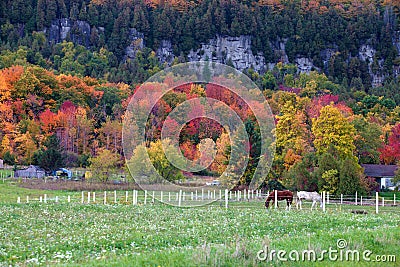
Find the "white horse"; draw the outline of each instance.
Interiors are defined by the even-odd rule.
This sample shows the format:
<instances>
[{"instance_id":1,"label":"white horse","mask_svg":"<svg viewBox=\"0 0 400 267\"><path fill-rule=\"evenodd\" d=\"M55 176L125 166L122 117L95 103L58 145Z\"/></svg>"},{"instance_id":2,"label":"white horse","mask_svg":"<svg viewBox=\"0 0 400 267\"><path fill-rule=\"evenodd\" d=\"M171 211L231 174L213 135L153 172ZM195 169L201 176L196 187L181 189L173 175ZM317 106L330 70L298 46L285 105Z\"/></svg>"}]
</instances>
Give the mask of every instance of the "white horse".
<instances>
[{"instance_id":1,"label":"white horse","mask_svg":"<svg viewBox=\"0 0 400 267\"><path fill-rule=\"evenodd\" d=\"M301 191L297 192L297 198L296 205L297 209L302 209L302 201L305 200L312 201L312 202L311 211L318 201L319 203L320 201L320 206L322 209L322 199L319 193L315 192L312 192Z\"/></svg>"}]
</instances>

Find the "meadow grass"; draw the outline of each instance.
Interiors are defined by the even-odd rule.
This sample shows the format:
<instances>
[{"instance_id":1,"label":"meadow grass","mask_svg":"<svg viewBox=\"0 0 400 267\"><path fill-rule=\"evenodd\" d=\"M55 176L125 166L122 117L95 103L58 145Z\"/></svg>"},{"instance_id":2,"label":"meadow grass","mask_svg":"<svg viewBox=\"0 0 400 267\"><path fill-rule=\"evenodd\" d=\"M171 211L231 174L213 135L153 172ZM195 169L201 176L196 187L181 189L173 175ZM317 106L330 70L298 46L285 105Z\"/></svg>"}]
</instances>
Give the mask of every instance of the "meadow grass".
<instances>
[{"instance_id":1,"label":"meadow grass","mask_svg":"<svg viewBox=\"0 0 400 267\"><path fill-rule=\"evenodd\" d=\"M17 187L17 184L2 184L0 188L0 237L0 265L32 266L37 264L71 266L83 265L88 266L328 266L399 266L400 226L400 207L381 207L379 214L374 214L375 207L329 204L326 212L309 210L309 204L303 205L304 209L285 211L282 202L278 210L270 209L267 213L262 201L238 202L230 202L228 210L218 202L203 207L193 208L178 208L156 202L152 204L134 206L130 203L107 205L99 204L61 203L43 203L15 204L16 195L26 194L37 195L44 194L64 196L72 192L33 191ZM397 262L381 264L374 262L332 262L327 259L322 262L299 262L261 261L257 259L257 252L267 246L272 249L289 251L311 249L319 252L330 247L335 248L337 239L345 239L348 244L347 249L372 250L373 255L397 255ZM369 214L354 214L349 212L355 209L365 209ZM9 197L14 201L4 201Z\"/></svg>"}]
</instances>

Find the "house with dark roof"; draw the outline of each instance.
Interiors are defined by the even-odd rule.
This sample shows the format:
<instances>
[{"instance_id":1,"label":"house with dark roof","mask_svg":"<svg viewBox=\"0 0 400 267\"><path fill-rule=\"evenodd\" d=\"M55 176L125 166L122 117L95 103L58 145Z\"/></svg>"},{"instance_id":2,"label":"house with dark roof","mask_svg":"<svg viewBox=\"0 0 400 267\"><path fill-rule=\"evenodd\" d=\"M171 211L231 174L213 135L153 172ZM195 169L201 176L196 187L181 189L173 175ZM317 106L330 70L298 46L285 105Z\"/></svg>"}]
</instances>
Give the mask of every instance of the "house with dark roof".
<instances>
[{"instance_id":1,"label":"house with dark roof","mask_svg":"<svg viewBox=\"0 0 400 267\"><path fill-rule=\"evenodd\" d=\"M31 165L28 168L24 169L16 170L14 173L14 177L33 178L44 178L45 176L45 170L37 166Z\"/></svg>"},{"instance_id":2,"label":"house with dark roof","mask_svg":"<svg viewBox=\"0 0 400 267\"><path fill-rule=\"evenodd\" d=\"M364 173L366 177L370 177L375 178L377 183L379 183L381 189L384 188L394 187L395 186L392 181L395 175L395 173L398 167L397 165L391 165L369 164L361 164L361 165L364 169Z\"/></svg>"}]
</instances>

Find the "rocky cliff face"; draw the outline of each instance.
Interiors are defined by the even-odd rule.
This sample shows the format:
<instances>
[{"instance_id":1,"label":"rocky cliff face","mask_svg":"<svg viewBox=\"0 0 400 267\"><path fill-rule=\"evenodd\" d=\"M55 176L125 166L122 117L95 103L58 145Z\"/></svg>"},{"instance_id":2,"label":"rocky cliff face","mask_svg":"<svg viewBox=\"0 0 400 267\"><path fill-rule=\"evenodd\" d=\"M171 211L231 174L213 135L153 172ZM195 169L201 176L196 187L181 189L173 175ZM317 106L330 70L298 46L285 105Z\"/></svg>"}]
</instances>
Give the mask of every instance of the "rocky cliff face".
<instances>
[{"instance_id":1,"label":"rocky cliff face","mask_svg":"<svg viewBox=\"0 0 400 267\"><path fill-rule=\"evenodd\" d=\"M383 70L383 60L378 60L378 70L373 70L372 66L373 64L376 51L372 46L368 45L362 45L359 50L359 56L360 60L368 62L369 72L370 75L372 80L372 86L375 87L381 86L383 83L385 78L385 74L384 76L381 71Z\"/></svg>"},{"instance_id":2,"label":"rocky cliff face","mask_svg":"<svg viewBox=\"0 0 400 267\"><path fill-rule=\"evenodd\" d=\"M201 48L195 51L191 50L187 56L189 61L208 60L212 62L216 62L226 64L230 64L237 69L242 71L251 68L260 73L262 73L273 68L276 63L274 62L266 62L264 56L260 53L254 54L251 48L251 36L245 36L243 35L238 37L224 36L217 35L215 38L211 39L206 43L201 44ZM173 61L174 57L171 41L163 40L160 46L157 50L157 56L161 62L169 64ZM289 63L288 57L285 50L287 39L280 39L271 44L275 54L279 57L281 62L285 64ZM319 70L313 64L312 60L308 58L300 57L295 60L299 72L308 73L313 70Z\"/></svg>"},{"instance_id":3,"label":"rocky cliff face","mask_svg":"<svg viewBox=\"0 0 400 267\"><path fill-rule=\"evenodd\" d=\"M131 59L134 59L136 55L137 51L138 51L144 48L144 34L137 31L136 29L132 28L131 28L129 32L129 36L130 44L125 50L126 56Z\"/></svg>"},{"instance_id":4,"label":"rocky cliff face","mask_svg":"<svg viewBox=\"0 0 400 267\"><path fill-rule=\"evenodd\" d=\"M266 67L265 64L265 58L259 53L254 55L251 49L251 36L245 36L233 37L225 36L217 36L216 38L209 40L207 44L202 44L201 48L195 51L191 50L188 56L189 61L207 60L227 64L232 64L237 69L242 71L246 69L251 68L258 72L264 72Z\"/></svg>"},{"instance_id":5,"label":"rocky cliff face","mask_svg":"<svg viewBox=\"0 0 400 267\"><path fill-rule=\"evenodd\" d=\"M260 53L253 53L251 46L251 36L242 35L237 37L225 36L216 35L216 37L201 45L200 49L190 51L186 58L190 61L206 60L226 64L230 64L234 67L242 71L251 68L260 73L264 72L271 69L275 66L276 62L266 62L264 56ZM53 21L49 28L43 29L51 43L57 43L67 40L88 47L90 46L91 34L92 29L87 21L74 21L68 18L61 18ZM369 73L371 76L373 86L378 86L382 84L385 78L383 74L383 59L379 59L373 68L373 64L376 51L372 46L365 44L360 47L359 51L358 58L369 63ZM144 35L131 27L129 34L130 43L125 50L126 58L134 59L137 52L145 47L144 39ZM156 54L161 63L171 64L175 57L173 50L173 46L170 40L162 40L156 52ZM286 51L286 44L289 39L279 38L275 41L270 43L274 53L281 63L288 64L289 60ZM313 70L320 70L313 65L312 59L298 56L294 61L300 73L308 73ZM324 71L327 71L329 63L333 55L338 52L338 47L332 46L329 48L322 50L320 54L324 65ZM400 30L393 35L393 44L397 49L400 56ZM395 75L400 75L400 68L395 66L394 71ZM104 32L104 28L100 27L94 31L99 34Z\"/></svg>"},{"instance_id":6,"label":"rocky cliff face","mask_svg":"<svg viewBox=\"0 0 400 267\"><path fill-rule=\"evenodd\" d=\"M169 40L162 40L160 45L156 52L156 55L160 61L160 62L165 63L166 63L169 65L172 63L174 59L174 55L171 41Z\"/></svg>"},{"instance_id":7,"label":"rocky cliff face","mask_svg":"<svg viewBox=\"0 0 400 267\"><path fill-rule=\"evenodd\" d=\"M49 41L53 43L57 43L61 42L66 39L78 44L88 47L90 43L91 28L88 22L82 21L73 21L67 18L58 19L53 21L49 29L44 30L46 33L48 30L48 37Z\"/></svg>"}]
</instances>

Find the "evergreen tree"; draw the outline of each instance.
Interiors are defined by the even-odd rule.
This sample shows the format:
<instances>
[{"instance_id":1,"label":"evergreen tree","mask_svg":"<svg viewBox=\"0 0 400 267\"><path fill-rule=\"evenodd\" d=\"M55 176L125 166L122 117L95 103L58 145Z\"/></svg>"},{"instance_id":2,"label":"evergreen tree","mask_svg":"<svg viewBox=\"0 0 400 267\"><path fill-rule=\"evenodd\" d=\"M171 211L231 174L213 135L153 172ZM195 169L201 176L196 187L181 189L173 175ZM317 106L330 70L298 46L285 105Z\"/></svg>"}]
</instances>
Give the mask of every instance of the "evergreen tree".
<instances>
[{"instance_id":1,"label":"evergreen tree","mask_svg":"<svg viewBox=\"0 0 400 267\"><path fill-rule=\"evenodd\" d=\"M55 134L48 137L44 144L45 148L40 150L36 152L34 158L35 158L35 162L42 168L48 172L56 170L61 167L63 167L64 161L63 149L60 147L60 143L58 138Z\"/></svg>"}]
</instances>

